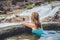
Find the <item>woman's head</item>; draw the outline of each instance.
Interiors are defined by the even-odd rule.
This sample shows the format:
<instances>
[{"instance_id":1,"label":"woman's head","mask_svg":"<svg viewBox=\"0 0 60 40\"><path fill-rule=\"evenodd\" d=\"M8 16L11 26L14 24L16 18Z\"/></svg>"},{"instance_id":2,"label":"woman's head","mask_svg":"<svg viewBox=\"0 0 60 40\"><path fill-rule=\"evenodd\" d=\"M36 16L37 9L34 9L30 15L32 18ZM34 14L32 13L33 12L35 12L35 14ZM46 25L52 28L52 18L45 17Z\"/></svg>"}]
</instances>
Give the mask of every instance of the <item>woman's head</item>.
<instances>
[{"instance_id":1,"label":"woman's head","mask_svg":"<svg viewBox=\"0 0 60 40\"><path fill-rule=\"evenodd\" d=\"M33 12L31 18L32 21L39 21L39 14L37 12Z\"/></svg>"},{"instance_id":2,"label":"woman's head","mask_svg":"<svg viewBox=\"0 0 60 40\"><path fill-rule=\"evenodd\" d=\"M33 12L31 18L32 22L38 27L41 27L41 24L39 20L39 14L37 12Z\"/></svg>"}]
</instances>

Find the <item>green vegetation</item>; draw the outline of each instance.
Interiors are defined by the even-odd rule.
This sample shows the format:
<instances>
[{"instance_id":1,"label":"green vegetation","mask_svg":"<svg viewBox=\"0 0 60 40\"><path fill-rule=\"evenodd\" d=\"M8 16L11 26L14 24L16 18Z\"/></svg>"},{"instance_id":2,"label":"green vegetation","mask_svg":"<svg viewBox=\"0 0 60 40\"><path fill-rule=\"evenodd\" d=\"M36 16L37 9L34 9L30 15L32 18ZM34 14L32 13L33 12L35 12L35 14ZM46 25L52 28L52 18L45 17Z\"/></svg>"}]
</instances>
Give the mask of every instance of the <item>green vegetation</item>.
<instances>
[{"instance_id":1,"label":"green vegetation","mask_svg":"<svg viewBox=\"0 0 60 40\"><path fill-rule=\"evenodd\" d=\"M0 15L0 19L6 18L8 16L6 15L2 15L4 14Z\"/></svg>"},{"instance_id":2,"label":"green vegetation","mask_svg":"<svg viewBox=\"0 0 60 40\"><path fill-rule=\"evenodd\" d=\"M48 0L49 4L51 1L55 1L53 0Z\"/></svg>"},{"instance_id":3,"label":"green vegetation","mask_svg":"<svg viewBox=\"0 0 60 40\"><path fill-rule=\"evenodd\" d=\"M28 4L26 8L29 9L33 8L35 5L36 4L29 4L29 6Z\"/></svg>"}]
</instances>

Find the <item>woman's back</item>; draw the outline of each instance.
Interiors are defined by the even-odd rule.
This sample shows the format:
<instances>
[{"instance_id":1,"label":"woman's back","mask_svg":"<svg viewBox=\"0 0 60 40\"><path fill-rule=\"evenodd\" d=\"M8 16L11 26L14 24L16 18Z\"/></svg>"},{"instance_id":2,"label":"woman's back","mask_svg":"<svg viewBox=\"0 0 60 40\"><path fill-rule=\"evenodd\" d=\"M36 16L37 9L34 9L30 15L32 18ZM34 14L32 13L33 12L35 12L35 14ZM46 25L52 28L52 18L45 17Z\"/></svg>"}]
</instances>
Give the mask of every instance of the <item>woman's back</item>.
<instances>
[{"instance_id":1,"label":"woman's back","mask_svg":"<svg viewBox=\"0 0 60 40\"><path fill-rule=\"evenodd\" d=\"M40 29L34 30L32 30L32 34L40 37L48 37L48 33L46 32L41 28Z\"/></svg>"}]
</instances>

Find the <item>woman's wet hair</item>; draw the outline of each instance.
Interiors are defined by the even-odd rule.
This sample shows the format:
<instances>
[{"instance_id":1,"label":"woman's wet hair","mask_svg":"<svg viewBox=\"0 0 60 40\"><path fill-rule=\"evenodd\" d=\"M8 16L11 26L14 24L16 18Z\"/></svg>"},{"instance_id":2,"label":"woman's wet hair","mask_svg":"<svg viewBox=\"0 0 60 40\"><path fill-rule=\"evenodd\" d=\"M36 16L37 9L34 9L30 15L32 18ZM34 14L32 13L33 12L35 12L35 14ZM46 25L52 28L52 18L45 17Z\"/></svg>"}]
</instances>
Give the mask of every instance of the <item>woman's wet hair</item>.
<instances>
[{"instance_id":1,"label":"woman's wet hair","mask_svg":"<svg viewBox=\"0 0 60 40\"><path fill-rule=\"evenodd\" d=\"M33 12L31 18L31 19L35 24L36 26L41 28L41 24L39 18L39 14L37 12Z\"/></svg>"}]
</instances>

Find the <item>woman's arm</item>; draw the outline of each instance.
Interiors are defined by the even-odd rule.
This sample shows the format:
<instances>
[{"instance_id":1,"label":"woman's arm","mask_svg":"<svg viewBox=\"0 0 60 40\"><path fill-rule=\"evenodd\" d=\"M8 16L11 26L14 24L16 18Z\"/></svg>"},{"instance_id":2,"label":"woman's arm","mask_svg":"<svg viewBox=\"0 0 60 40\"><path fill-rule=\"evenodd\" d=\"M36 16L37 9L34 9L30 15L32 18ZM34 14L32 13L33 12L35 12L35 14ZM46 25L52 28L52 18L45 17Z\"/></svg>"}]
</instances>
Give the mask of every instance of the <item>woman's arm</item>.
<instances>
[{"instance_id":1,"label":"woman's arm","mask_svg":"<svg viewBox=\"0 0 60 40\"><path fill-rule=\"evenodd\" d=\"M33 28L33 24L28 22L23 22L22 24L26 26L26 27Z\"/></svg>"}]
</instances>

